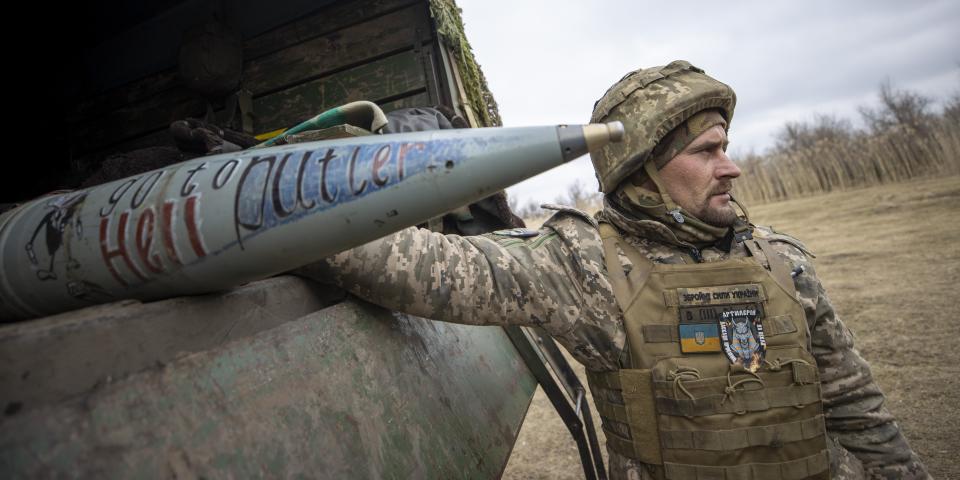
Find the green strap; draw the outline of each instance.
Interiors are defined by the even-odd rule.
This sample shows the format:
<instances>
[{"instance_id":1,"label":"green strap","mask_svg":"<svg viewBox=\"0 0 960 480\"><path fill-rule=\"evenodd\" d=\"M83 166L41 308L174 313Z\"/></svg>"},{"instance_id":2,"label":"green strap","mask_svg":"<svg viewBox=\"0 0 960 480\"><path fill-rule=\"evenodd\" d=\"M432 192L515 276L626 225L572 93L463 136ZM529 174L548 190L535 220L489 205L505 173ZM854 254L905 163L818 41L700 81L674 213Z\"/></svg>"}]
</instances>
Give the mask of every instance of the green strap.
<instances>
[{"instance_id":1,"label":"green strap","mask_svg":"<svg viewBox=\"0 0 960 480\"><path fill-rule=\"evenodd\" d=\"M367 101L355 101L328 110L287 130L279 135L261 143L251 148L262 148L272 146L283 140L288 136L308 130L318 130L344 124L349 124L376 132L383 128L388 121L385 115L377 104Z\"/></svg>"},{"instance_id":2,"label":"green strap","mask_svg":"<svg viewBox=\"0 0 960 480\"><path fill-rule=\"evenodd\" d=\"M797 480L809 478L828 478L829 460L827 451L824 450L816 454L791 461L774 463L752 463L726 467L678 464L674 463L665 463L665 478L671 480Z\"/></svg>"},{"instance_id":3,"label":"green strap","mask_svg":"<svg viewBox=\"0 0 960 480\"><path fill-rule=\"evenodd\" d=\"M811 439L825 434L824 420L822 415L817 415L808 419L784 424L751 427L714 431L705 430L661 431L661 440L664 448L673 449L690 449L714 451L726 451L737 450L757 446L771 446L777 443L783 444Z\"/></svg>"}]
</instances>

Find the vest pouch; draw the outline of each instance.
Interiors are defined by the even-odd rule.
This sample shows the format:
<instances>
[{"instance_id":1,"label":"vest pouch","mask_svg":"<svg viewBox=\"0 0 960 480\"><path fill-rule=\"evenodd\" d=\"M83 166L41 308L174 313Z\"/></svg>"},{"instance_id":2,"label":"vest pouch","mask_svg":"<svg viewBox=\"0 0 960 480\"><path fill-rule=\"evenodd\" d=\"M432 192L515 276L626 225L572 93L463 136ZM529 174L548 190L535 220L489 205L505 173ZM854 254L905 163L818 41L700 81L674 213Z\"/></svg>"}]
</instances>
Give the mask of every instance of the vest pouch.
<instances>
[{"instance_id":1,"label":"vest pouch","mask_svg":"<svg viewBox=\"0 0 960 480\"><path fill-rule=\"evenodd\" d=\"M654 401L650 370L636 369L622 369L617 371L605 372L586 372L595 407L600 415L607 444L612 450L645 463L658 465L662 463L658 430L655 422Z\"/></svg>"},{"instance_id":2,"label":"vest pouch","mask_svg":"<svg viewBox=\"0 0 960 480\"><path fill-rule=\"evenodd\" d=\"M650 372L665 478L688 479L716 478L731 479L773 479L828 478L829 470L817 368L810 354L799 346L769 347L764 364L757 373L751 373L739 367L732 367L722 354L694 355L658 359Z\"/></svg>"}]
</instances>

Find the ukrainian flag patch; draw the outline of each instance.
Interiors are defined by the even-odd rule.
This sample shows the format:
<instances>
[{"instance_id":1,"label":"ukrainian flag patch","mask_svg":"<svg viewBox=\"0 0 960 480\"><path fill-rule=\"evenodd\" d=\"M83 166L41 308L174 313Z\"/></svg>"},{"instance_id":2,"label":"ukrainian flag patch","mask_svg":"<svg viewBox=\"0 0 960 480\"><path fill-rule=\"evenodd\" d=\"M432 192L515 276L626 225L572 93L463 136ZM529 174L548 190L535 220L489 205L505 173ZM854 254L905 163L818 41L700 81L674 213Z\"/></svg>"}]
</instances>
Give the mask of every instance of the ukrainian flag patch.
<instances>
[{"instance_id":1,"label":"ukrainian flag patch","mask_svg":"<svg viewBox=\"0 0 960 480\"><path fill-rule=\"evenodd\" d=\"M679 324L679 334L681 346L681 352L686 353L721 352L721 345L719 331L719 325L716 323L703 323L701 324Z\"/></svg>"}]
</instances>

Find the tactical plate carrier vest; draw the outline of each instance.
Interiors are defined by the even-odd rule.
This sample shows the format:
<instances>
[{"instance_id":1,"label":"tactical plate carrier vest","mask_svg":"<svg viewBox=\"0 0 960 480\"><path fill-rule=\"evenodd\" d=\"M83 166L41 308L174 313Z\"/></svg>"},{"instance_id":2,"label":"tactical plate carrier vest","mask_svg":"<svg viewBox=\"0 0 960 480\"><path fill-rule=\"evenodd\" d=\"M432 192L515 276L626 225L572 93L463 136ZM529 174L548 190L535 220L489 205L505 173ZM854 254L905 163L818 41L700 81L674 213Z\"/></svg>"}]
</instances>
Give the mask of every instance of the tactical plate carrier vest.
<instances>
[{"instance_id":1,"label":"tactical plate carrier vest","mask_svg":"<svg viewBox=\"0 0 960 480\"><path fill-rule=\"evenodd\" d=\"M778 480L830 477L818 369L809 349L809 334L803 310L797 298L788 266L762 238L745 240L750 257L700 264L656 264L622 239L610 224L601 224L605 261L618 302L624 316L627 346L621 371L587 373L610 449L646 464L655 477L670 479ZM627 275L619 260L618 247L634 266Z\"/></svg>"}]
</instances>

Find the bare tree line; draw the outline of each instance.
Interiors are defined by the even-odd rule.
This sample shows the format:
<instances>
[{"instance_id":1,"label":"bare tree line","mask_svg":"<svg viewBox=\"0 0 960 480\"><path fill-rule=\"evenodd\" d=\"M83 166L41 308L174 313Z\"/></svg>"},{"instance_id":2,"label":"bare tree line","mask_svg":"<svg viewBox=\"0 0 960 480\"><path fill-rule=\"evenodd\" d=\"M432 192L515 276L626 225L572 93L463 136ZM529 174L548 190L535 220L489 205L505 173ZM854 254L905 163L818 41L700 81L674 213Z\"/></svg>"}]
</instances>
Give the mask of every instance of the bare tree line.
<instances>
[{"instance_id":1,"label":"bare tree line","mask_svg":"<svg viewBox=\"0 0 960 480\"><path fill-rule=\"evenodd\" d=\"M953 93L938 112L933 109L933 99L911 91L895 89L888 80L880 86L878 106L858 108L864 127L856 129L850 120L830 115L816 114L811 122L788 122L778 134L775 146L764 154L747 153L734 158L744 173L735 188L736 197L748 203L761 203L824 193L832 191L901 181L922 176L960 174L960 91Z\"/></svg>"}]
</instances>

